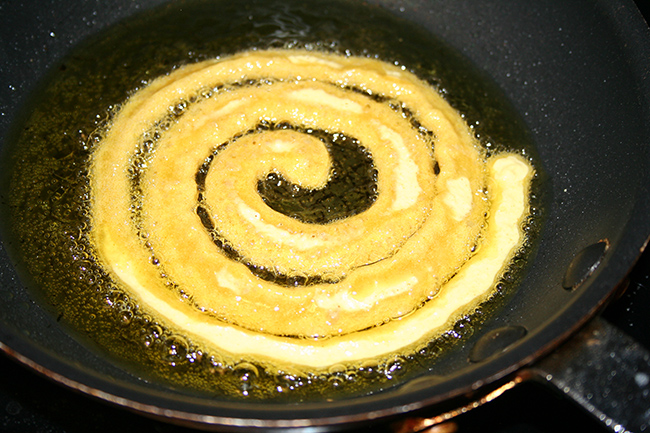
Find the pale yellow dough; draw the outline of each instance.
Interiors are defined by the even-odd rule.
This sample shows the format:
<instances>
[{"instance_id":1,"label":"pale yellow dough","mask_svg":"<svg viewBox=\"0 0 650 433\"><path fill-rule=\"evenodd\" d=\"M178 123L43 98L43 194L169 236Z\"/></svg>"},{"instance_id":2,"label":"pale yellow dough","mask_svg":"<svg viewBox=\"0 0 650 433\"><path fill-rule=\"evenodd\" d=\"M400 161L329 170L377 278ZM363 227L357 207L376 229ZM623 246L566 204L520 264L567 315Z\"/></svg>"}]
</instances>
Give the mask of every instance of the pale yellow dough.
<instances>
[{"instance_id":1,"label":"pale yellow dough","mask_svg":"<svg viewBox=\"0 0 650 433\"><path fill-rule=\"evenodd\" d=\"M408 348L444 329L457 316L488 297L509 260L525 240L520 226L528 212L529 183L534 170L521 156L505 154L487 160L460 116L431 88L403 69L375 60L311 52L274 50L249 52L183 67L137 91L121 108L91 159L92 237L99 260L118 283L160 321L204 347L235 358L246 357L312 368L379 357ZM321 188L328 182L331 160L321 141L294 129L248 133L262 122L280 122L354 136L370 153L377 173L377 200L365 212L324 225L303 223L270 209L256 192L257 181L273 170L305 188ZM216 244L196 212L198 198L196 174L207 157L216 154L205 177L204 203L221 236L248 262L287 275L326 275L333 283L286 287L257 277L243 264L226 256ZM138 148L175 105L196 99L160 133L140 172L140 212L134 218L130 170ZM402 104L434 138L430 139L395 106Z\"/></svg>"}]
</instances>

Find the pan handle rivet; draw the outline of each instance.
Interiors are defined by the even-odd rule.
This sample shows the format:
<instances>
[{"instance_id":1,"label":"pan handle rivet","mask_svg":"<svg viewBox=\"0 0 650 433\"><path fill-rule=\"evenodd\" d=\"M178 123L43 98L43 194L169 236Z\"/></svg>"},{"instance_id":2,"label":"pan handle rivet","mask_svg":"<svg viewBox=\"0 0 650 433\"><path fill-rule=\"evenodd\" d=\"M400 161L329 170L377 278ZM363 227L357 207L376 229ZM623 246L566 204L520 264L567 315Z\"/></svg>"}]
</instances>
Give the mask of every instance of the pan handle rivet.
<instances>
[{"instance_id":1,"label":"pan handle rivet","mask_svg":"<svg viewBox=\"0 0 650 433\"><path fill-rule=\"evenodd\" d=\"M528 331L523 326L511 325L489 331L479 339L470 351L468 358L470 362L475 363L483 361L492 356L503 352L526 335Z\"/></svg>"},{"instance_id":2,"label":"pan handle rivet","mask_svg":"<svg viewBox=\"0 0 650 433\"><path fill-rule=\"evenodd\" d=\"M583 249L576 255L569 265L564 276L562 284L565 289L570 290L574 290L587 280L588 277L591 276L601 263L609 247L609 242L606 240L602 240Z\"/></svg>"}]
</instances>

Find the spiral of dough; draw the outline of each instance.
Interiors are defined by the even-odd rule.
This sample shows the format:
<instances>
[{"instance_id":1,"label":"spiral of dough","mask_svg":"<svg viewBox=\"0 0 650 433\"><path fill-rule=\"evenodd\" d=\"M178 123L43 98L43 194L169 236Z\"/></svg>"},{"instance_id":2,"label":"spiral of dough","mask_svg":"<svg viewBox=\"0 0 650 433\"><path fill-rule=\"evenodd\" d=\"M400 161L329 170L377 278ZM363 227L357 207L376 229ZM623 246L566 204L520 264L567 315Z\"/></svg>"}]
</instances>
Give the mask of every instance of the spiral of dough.
<instances>
[{"instance_id":1,"label":"spiral of dough","mask_svg":"<svg viewBox=\"0 0 650 433\"><path fill-rule=\"evenodd\" d=\"M403 69L374 59L289 50L252 51L179 68L136 92L121 106L91 158L92 235L98 257L116 281L177 328L231 354L254 352L259 357L293 360L298 364L325 364L363 358L411 344L412 338L385 345L385 339L400 339L397 327L430 309L448 286L477 256L473 251L490 239L491 220L500 187L492 179L498 177L459 115L433 89ZM489 287L520 240L520 233L500 252L499 264L488 273ZM522 186L519 200L525 205L527 172L516 175ZM525 212L523 208L513 215L515 228ZM486 187L491 184L496 196L488 197ZM440 314L448 318L460 305ZM375 348L368 351L360 340Z\"/></svg>"}]
</instances>

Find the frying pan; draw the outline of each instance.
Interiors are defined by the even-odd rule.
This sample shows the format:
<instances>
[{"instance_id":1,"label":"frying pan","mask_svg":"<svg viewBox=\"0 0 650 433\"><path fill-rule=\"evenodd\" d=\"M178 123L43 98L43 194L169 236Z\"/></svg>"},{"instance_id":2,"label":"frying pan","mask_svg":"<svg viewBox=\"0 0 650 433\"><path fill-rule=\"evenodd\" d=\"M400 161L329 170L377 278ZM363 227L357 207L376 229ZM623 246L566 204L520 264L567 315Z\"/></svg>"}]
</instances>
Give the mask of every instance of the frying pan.
<instances>
[{"instance_id":1,"label":"frying pan","mask_svg":"<svg viewBox=\"0 0 650 433\"><path fill-rule=\"evenodd\" d=\"M67 386L145 414L205 428L235 429L314 427L312 431L346 428L361 423L399 419L408 415L416 428L438 422L492 398L521 381L536 377L565 391L600 418L599 397L612 391L589 389L611 370L631 374L624 382L626 404L609 404L601 418L613 428L621 423L634 431L648 424L646 389L650 367L647 353L600 318L592 319L620 290L626 276L644 248L650 233L650 159L648 141L650 134L650 32L632 2L580 1L380 1L367 2L438 36L493 80L521 117L529 131L545 175L543 188L547 191L545 219L536 250L516 291L499 313L484 322L456 348L445 374L434 374L435 369L371 395L287 405L204 399L138 378L74 337L57 324L56 317L35 299L10 258L4 242L0 251L0 347L9 355ZM76 44L131 15L157 6L160 1L113 1L110 7L96 2L58 2L28 1L3 3L0 8L0 131L4 149L18 129L28 96L37 89L40 81Z\"/></svg>"}]
</instances>

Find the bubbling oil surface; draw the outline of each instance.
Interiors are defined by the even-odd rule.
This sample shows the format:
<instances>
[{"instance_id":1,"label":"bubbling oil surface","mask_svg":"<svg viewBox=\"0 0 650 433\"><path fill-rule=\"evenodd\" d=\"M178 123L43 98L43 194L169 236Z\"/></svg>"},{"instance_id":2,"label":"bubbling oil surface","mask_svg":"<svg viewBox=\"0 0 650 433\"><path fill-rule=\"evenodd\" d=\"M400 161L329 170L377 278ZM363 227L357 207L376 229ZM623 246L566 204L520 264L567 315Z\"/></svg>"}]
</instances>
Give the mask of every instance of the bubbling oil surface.
<instances>
[{"instance_id":1,"label":"bubbling oil surface","mask_svg":"<svg viewBox=\"0 0 650 433\"><path fill-rule=\"evenodd\" d=\"M343 2L250 2L193 2L184 3L181 11L172 4L109 29L77 49L50 74L43 92L34 96L31 113L12 151L13 170L11 183L10 224L26 272L35 283L42 299L55 310L57 317L77 335L141 375L182 388L223 398L299 400L345 397L377 391L413 377L439 362L458 340L468 336L504 300L515 285L530 244L520 252L491 301L457 321L455 326L442 336L406 354L398 353L387 359L334 366L308 374L209 351L165 326L118 287L98 264L86 231L90 221L89 206L88 162L95 145L101 141L104 127L124 99L156 77L178 66L249 49L297 48L377 58L407 67L435 87L458 109L489 152L510 149L525 155L535 155L524 127L497 89L475 69L438 40L375 7ZM532 196L532 212L525 225L531 244L540 221L539 205Z\"/></svg>"}]
</instances>

